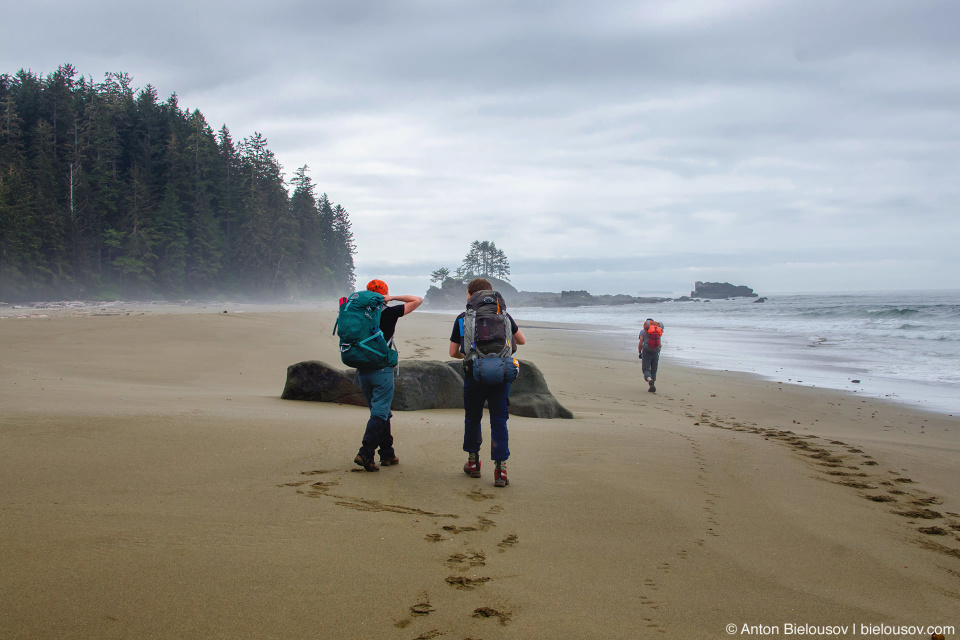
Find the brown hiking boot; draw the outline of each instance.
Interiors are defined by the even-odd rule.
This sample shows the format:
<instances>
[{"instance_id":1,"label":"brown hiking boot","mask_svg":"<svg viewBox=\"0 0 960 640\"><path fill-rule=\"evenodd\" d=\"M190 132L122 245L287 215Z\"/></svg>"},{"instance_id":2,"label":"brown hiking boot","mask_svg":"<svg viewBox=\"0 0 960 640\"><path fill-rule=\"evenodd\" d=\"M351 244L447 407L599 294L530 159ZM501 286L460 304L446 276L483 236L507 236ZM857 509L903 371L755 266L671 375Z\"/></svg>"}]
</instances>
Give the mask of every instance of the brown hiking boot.
<instances>
[{"instance_id":1,"label":"brown hiking boot","mask_svg":"<svg viewBox=\"0 0 960 640\"><path fill-rule=\"evenodd\" d=\"M395 465L399 464L399 459L395 454L392 458L388 458L380 457L380 466L388 466Z\"/></svg>"},{"instance_id":2,"label":"brown hiking boot","mask_svg":"<svg viewBox=\"0 0 960 640\"><path fill-rule=\"evenodd\" d=\"M354 463L362 467L366 471L371 472L375 472L379 471L379 468L373 460L369 460L365 459L362 455L358 454L354 459Z\"/></svg>"}]
</instances>

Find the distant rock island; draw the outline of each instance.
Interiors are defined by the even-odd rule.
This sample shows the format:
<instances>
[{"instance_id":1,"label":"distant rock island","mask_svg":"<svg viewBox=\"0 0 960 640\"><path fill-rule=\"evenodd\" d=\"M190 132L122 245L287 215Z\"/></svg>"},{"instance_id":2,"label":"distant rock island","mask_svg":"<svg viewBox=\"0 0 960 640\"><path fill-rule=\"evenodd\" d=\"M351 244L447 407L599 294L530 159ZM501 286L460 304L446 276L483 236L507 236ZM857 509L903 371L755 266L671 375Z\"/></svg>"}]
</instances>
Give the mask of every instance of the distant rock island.
<instances>
[{"instance_id":1,"label":"distant rock island","mask_svg":"<svg viewBox=\"0 0 960 640\"><path fill-rule=\"evenodd\" d=\"M698 281L695 284L695 289L690 293L690 298L726 299L740 297L759 297L751 288L742 285L738 286L727 283L706 283Z\"/></svg>"},{"instance_id":2,"label":"distant rock island","mask_svg":"<svg viewBox=\"0 0 960 640\"><path fill-rule=\"evenodd\" d=\"M751 288L723 283L710 283L696 282L691 295L678 298L658 297L638 297L625 294L605 295L594 295L584 290L555 292L520 291L507 282L491 277L487 277L492 286L503 295L510 307L532 306L537 307L572 307L622 305L642 303L658 303L672 301L694 301L698 299L726 299L740 297L758 297ZM466 293L468 281L448 277L439 286L431 286L424 297L424 306L446 309L463 307L466 301Z\"/></svg>"}]
</instances>

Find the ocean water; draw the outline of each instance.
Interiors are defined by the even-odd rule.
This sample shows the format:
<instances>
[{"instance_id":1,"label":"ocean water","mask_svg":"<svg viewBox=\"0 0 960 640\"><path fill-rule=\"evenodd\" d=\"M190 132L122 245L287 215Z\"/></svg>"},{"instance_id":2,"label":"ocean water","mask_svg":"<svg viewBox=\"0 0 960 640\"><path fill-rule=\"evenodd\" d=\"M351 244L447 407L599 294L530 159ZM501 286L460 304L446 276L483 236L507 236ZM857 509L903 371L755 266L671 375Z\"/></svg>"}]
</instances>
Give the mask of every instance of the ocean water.
<instances>
[{"instance_id":1,"label":"ocean water","mask_svg":"<svg viewBox=\"0 0 960 640\"><path fill-rule=\"evenodd\" d=\"M664 387L668 385L670 359L709 369L749 372L770 380L835 389L902 402L949 415L960 415L960 291L917 291L907 292L769 295L764 303L743 299L558 309L521 307L509 310L521 325L525 321L576 323L609 335L611 340L622 341L625 352L635 354L638 335L647 316L665 323L660 377Z\"/></svg>"}]
</instances>

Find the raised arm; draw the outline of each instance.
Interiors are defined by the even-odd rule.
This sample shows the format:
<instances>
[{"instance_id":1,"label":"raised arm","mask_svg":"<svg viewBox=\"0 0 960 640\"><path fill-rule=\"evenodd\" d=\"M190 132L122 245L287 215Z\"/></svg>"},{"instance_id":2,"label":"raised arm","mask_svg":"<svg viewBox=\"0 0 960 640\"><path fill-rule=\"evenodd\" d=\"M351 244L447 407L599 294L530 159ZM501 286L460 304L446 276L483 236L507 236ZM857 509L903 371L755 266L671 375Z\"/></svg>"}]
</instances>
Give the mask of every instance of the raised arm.
<instances>
[{"instance_id":1,"label":"raised arm","mask_svg":"<svg viewBox=\"0 0 960 640\"><path fill-rule=\"evenodd\" d=\"M399 295L395 296L389 295L384 297L385 302L400 301L404 303L404 315L406 315L417 309L422 304L423 298L419 296L409 295Z\"/></svg>"}]
</instances>

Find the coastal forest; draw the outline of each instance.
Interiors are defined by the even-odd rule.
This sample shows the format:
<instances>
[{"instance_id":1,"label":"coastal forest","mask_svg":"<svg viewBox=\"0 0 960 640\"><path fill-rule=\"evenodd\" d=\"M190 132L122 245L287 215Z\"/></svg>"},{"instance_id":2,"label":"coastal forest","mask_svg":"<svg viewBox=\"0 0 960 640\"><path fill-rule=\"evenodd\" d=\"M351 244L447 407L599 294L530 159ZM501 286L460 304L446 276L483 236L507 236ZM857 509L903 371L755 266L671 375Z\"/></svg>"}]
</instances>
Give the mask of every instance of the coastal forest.
<instances>
[{"instance_id":1,"label":"coastal forest","mask_svg":"<svg viewBox=\"0 0 960 640\"><path fill-rule=\"evenodd\" d=\"M215 133L200 111L180 108L176 94L161 101L151 84L136 90L129 75L111 72L100 82L81 76L68 64L45 76L28 71L0 75L0 300L177 298L231 296L249 299L277 299L319 296L353 289L355 248L348 211L318 193L305 165L297 169L287 184L281 167L259 132L236 142L225 124Z\"/></svg>"}]
</instances>

